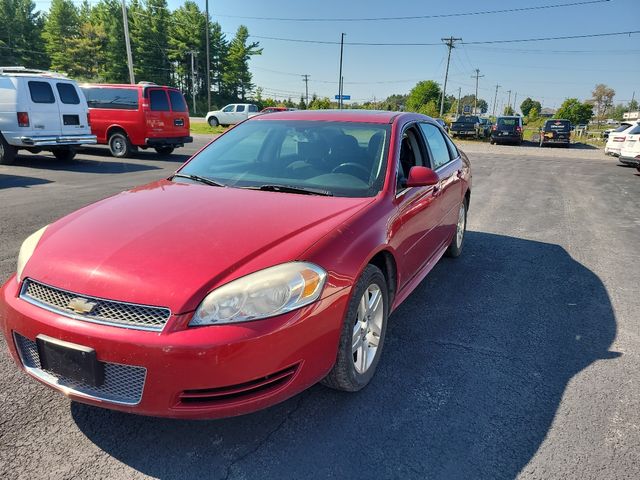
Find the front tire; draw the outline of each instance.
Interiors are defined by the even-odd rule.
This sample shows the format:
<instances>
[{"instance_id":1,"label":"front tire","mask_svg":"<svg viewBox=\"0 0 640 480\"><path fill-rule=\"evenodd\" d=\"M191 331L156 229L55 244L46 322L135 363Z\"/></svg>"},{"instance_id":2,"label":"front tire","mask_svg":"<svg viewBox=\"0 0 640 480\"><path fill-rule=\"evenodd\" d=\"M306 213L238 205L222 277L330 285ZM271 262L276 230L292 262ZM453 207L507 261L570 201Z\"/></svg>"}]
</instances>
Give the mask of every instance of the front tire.
<instances>
[{"instance_id":1,"label":"front tire","mask_svg":"<svg viewBox=\"0 0 640 480\"><path fill-rule=\"evenodd\" d=\"M0 164L7 165L13 164L15 161L17 153L17 149L6 141L4 137L0 133Z\"/></svg>"},{"instance_id":2,"label":"front tire","mask_svg":"<svg viewBox=\"0 0 640 480\"><path fill-rule=\"evenodd\" d=\"M71 147L66 148L58 148L52 151L53 154L57 160L64 162L70 162L75 158L76 154L76 150Z\"/></svg>"},{"instance_id":3,"label":"front tire","mask_svg":"<svg viewBox=\"0 0 640 480\"><path fill-rule=\"evenodd\" d=\"M453 258L457 258L461 255L464 244L464 240L466 235L467 215L467 211L468 207L466 198L461 203L459 210L458 218L456 226L456 231L446 252L446 255Z\"/></svg>"},{"instance_id":4,"label":"front tire","mask_svg":"<svg viewBox=\"0 0 640 480\"><path fill-rule=\"evenodd\" d=\"M109 138L109 148L112 156L116 158L125 158L131 155L133 148L128 138L123 132L117 132L112 134Z\"/></svg>"},{"instance_id":5,"label":"front tire","mask_svg":"<svg viewBox=\"0 0 640 480\"><path fill-rule=\"evenodd\" d=\"M386 280L380 269L373 265L367 265L354 287L353 292L343 323L336 362L328 375L321 383L331 388L344 391L355 392L365 387L373 376L381 356L386 331L386 327L389 310L389 298Z\"/></svg>"}]
</instances>

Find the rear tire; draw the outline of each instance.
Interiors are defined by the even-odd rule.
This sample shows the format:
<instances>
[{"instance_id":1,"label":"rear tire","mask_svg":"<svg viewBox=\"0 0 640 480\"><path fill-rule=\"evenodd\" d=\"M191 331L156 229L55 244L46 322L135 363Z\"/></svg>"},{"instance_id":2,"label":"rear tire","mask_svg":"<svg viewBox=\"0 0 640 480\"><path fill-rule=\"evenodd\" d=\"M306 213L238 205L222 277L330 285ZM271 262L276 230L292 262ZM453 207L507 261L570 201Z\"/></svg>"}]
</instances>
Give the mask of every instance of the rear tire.
<instances>
[{"instance_id":1,"label":"rear tire","mask_svg":"<svg viewBox=\"0 0 640 480\"><path fill-rule=\"evenodd\" d=\"M62 148L58 148L52 151L53 154L57 160L64 162L70 162L75 158L76 154L76 150L72 147L64 147Z\"/></svg>"},{"instance_id":2,"label":"rear tire","mask_svg":"<svg viewBox=\"0 0 640 480\"><path fill-rule=\"evenodd\" d=\"M17 153L17 149L11 145L7 142L2 134L0 134L0 164L7 165L13 164L15 161Z\"/></svg>"},{"instance_id":3,"label":"rear tire","mask_svg":"<svg viewBox=\"0 0 640 480\"><path fill-rule=\"evenodd\" d=\"M208 120L209 125L213 128L218 127L219 125L218 119L215 117L210 117Z\"/></svg>"},{"instance_id":4,"label":"rear tire","mask_svg":"<svg viewBox=\"0 0 640 480\"><path fill-rule=\"evenodd\" d=\"M466 236L467 212L468 207L466 197L460 205L458 219L456 226L456 231L446 252L444 253L449 257L456 258L461 255L464 244L464 240Z\"/></svg>"},{"instance_id":5,"label":"rear tire","mask_svg":"<svg viewBox=\"0 0 640 480\"><path fill-rule=\"evenodd\" d=\"M355 392L365 387L373 376L380 359L384 342L387 320L389 312L389 298L386 280L380 269L373 265L367 265L354 287L353 291L343 323L336 362L328 375L322 380L323 384L331 388L344 391Z\"/></svg>"},{"instance_id":6,"label":"rear tire","mask_svg":"<svg viewBox=\"0 0 640 480\"><path fill-rule=\"evenodd\" d=\"M174 147L156 147L155 149L158 154L163 156L167 156L173 153L174 149Z\"/></svg>"},{"instance_id":7,"label":"rear tire","mask_svg":"<svg viewBox=\"0 0 640 480\"><path fill-rule=\"evenodd\" d=\"M109 138L108 144L112 156L116 158L125 158L131 155L133 148L127 136L122 132L119 131L112 134Z\"/></svg>"}]
</instances>

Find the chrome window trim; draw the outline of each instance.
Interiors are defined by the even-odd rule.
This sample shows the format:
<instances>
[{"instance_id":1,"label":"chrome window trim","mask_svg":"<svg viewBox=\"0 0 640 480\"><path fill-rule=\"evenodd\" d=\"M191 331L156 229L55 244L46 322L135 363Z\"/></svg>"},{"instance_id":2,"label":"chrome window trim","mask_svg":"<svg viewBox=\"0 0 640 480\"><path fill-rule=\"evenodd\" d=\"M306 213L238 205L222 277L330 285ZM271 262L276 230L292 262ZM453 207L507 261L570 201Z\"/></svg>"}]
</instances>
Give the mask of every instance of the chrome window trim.
<instances>
[{"instance_id":1,"label":"chrome window trim","mask_svg":"<svg viewBox=\"0 0 640 480\"><path fill-rule=\"evenodd\" d=\"M19 298L30 304L59 315L77 320L91 323L135 330L158 332L162 331L168 322L172 314L169 308L143 304L139 304L109 299L76 293L41 282L32 280L29 278L25 278L22 283L20 290ZM70 312L56 307L40 301L26 294L27 287L30 280L48 288L61 291L74 296L85 298L89 300L96 300L105 302L116 303L138 307L154 308L168 312L167 321L161 326L155 326L133 325L88 317Z\"/></svg>"}]
</instances>

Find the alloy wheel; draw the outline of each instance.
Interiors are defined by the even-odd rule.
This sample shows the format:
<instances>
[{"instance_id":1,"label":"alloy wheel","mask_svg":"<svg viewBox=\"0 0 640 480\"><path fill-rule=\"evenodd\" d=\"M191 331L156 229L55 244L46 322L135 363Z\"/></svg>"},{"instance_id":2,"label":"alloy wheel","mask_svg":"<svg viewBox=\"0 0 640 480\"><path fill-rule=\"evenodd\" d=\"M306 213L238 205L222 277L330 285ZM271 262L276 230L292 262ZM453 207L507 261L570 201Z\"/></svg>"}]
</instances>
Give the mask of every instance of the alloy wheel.
<instances>
[{"instance_id":1,"label":"alloy wheel","mask_svg":"<svg viewBox=\"0 0 640 480\"><path fill-rule=\"evenodd\" d=\"M372 364L376 356L380 340L384 315L384 299L380 287L376 284L371 284L364 292L359 302L356 321L353 329L352 340L352 350L354 366L356 371L361 374L365 373Z\"/></svg>"}]
</instances>

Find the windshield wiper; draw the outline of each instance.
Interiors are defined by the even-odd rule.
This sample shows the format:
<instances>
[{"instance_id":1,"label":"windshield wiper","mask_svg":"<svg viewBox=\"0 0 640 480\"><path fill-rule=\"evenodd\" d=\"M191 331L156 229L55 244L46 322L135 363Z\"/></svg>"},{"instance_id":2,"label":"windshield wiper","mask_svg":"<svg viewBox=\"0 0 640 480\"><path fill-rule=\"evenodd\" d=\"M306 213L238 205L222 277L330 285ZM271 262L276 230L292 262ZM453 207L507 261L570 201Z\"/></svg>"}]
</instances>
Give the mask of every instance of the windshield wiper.
<instances>
[{"instance_id":1,"label":"windshield wiper","mask_svg":"<svg viewBox=\"0 0 640 480\"><path fill-rule=\"evenodd\" d=\"M198 175L178 173L176 173L170 178L172 179L177 177L180 178L186 178L196 182L202 183L207 185L221 187L225 187L226 185L215 181L206 177L203 177Z\"/></svg>"},{"instance_id":2,"label":"windshield wiper","mask_svg":"<svg viewBox=\"0 0 640 480\"><path fill-rule=\"evenodd\" d=\"M265 191L269 191L289 193L295 193L311 195L332 196L334 194L327 190L308 187L304 187L287 185L269 184L259 186L251 187L244 187L247 188Z\"/></svg>"}]
</instances>

